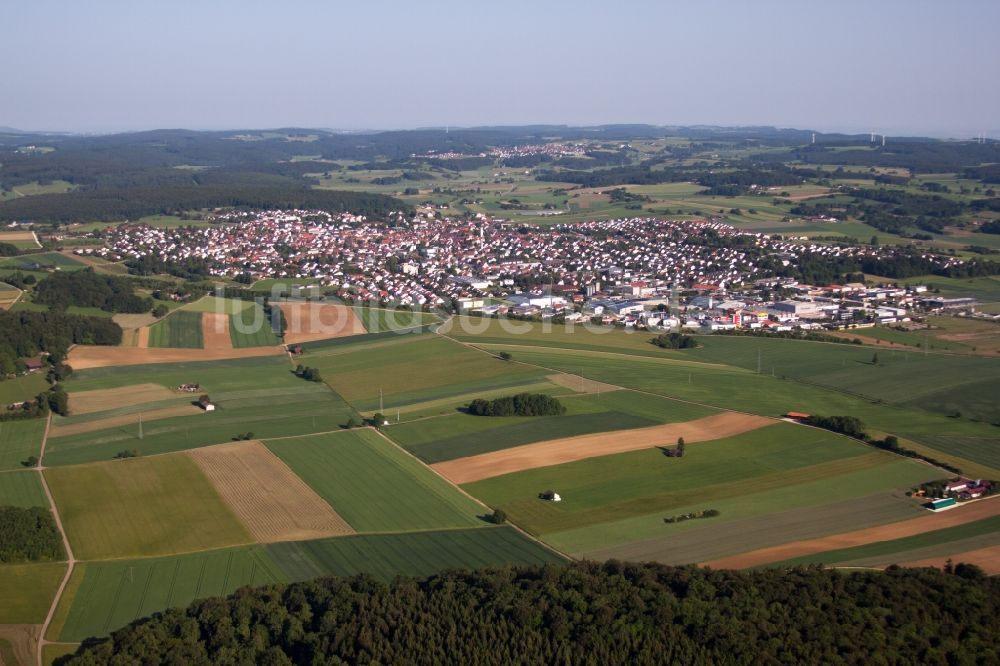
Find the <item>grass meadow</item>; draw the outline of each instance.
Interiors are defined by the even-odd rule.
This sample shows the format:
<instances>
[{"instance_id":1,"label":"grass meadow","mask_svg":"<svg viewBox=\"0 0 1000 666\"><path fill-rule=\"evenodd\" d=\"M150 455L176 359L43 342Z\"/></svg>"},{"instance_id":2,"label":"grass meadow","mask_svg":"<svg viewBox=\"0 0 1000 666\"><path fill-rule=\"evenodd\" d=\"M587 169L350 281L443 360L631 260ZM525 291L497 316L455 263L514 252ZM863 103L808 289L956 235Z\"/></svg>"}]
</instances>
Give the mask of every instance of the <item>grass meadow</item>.
<instances>
[{"instance_id":1,"label":"grass meadow","mask_svg":"<svg viewBox=\"0 0 1000 666\"><path fill-rule=\"evenodd\" d=\"M157 348L189 348L200 349L204 347L202 323L202 312L177 309L149 327L149 346Z\"/></svg>"},{"instance_id":2,"label":"grass meadow","mask_svg":"<svg viewBox=\"0 0 1000 666\"><path fill-rule=\"evenodd\" d=\"M17 421L0 422L0 470L16 470L25 468L21 463L31 456L38 456L45 430L46 420L39 418Z\"/></svg>"},{"instance_id":3,"label":"grass meadow","mask_svg":"<svg viewBox=\"0 0 1000 666\"><path fill-rule=\"evenodd\" d=\"M132 459L48 469L45 474L75 554L80 559L95 559L163 555L252 542L251 538L192 460L184 455Z\"/></svg>"},{"instance_id":4,"label":"grass meadow","mask_svg":"<svg viewBox=\"0 0 1000 666\"><path fill-rule=\"evenodd\" d=\"M67 566L65 563L46 562L46 563L12 564L0 564L0 624L41 624L45 618Z\"/></svg>"},{"instance_id":5,"label":"grass meadow","mask_svg":"<svg viewBox=\"0 0 1000 666\"><path fill-rule=\"evenodd\" d=\"M8 404L35 398L38 394L47 390L49 386L44 373L38 372L13 378L0 380L0 409L4 409ZM0 430L4 427L5 423L0 423ZM0 447L4 446L0 438Z\"/></svg>"},{"instance_id":6,"label":"grass meadow","mask_svg":"<svg viewBox=\"0 0 1000 666\"><path fill-rule=\"evenodd\" d=\"M465 496L440 477L375 432L368 429L289 439L266 441L267 446L321 496L358 532L403 531L475 526L484 524L477 516L483 513L483 508Z\"/></svg>"},{"instance_id":7,"label":"grass meadow","mask_svg":"<svg viewBox=\"0 0 1000 666\"><path fill-rule=\"evenodd\" d=\"M24 470L22 471L10 471L0 472L0 506L14 506L27 508L34 506L48 508L48 501L44 493L38 473L33 470Z\"/></svg>"},{"instance_id":8,"label":"grass meadow","mask_svg":"<svg viewBox=\"0 0 1000 666\"><path fill-rule=\"evenodd\" d=\"M369 333L376 333L404 329L436 323L441 320L435 315L418 311L359 307L353 307L354 312Z\"/></svg>"},{"instance_id":9,"label":"grass meadow","mask_svg":"<svg viewBox=\"0 0 1000 666\"><path fill-rule=\"evenodd\" d=\"M251 302L249 306L238 312L230 314L229 323L230 340L234 348L273 346L281 343L281 339L273 332L271 323L265 315L263 307L259 304Z\"/></svg>"}]
</instances>

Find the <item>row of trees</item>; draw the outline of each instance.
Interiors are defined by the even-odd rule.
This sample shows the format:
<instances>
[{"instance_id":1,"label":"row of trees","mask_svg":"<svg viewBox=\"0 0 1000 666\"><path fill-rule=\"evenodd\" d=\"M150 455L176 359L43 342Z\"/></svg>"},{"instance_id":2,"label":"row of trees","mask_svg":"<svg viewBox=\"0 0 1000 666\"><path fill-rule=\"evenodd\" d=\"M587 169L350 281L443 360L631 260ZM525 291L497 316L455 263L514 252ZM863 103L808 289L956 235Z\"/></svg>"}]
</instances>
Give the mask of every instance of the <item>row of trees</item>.
<instances>
[{"instance_id":1,"label":"row of trees","mask_svg":"<svg viewBox=\"0 0 1000 666\"><path fill-rule=\"evenodd\" d=\"M364 575L239 590L231 597L198 600L185 609L173 608L115 631L109 637L86 642L61 664L92 665L113 663L264 664L404 663L409 664L738 664L997 663L1000 659L1000 579L984 577L978 567L961 564L942 570L892 568L888 571L829 571L814 567L785 570L732 571L613 562L540 567L508 567L471 572L451 571L420 581L398 579L387 585Z\"/></svg>"},{"instance_id":2,"label":"row of trees","mask_svg":"<svg viewBox=\"0 0 1000 666\"><path fill-rule=\"evenodd\" d=\"M472 401L467 408L470 414L481 416L543 416L564 414L566 410L557 398L544 394L534 394L525 392L510 396L499 397L492 400L479 398Z\"/></svg>"},{"instance_id":3,"label":"row of trees","mask_svg":"<svg viewBox=\"0 0 1000 666\"><path fill-rule=\"evenodd\" d=\"M652 344L662 348L671 349L681 349L696 348L698 344L695 338L675 331L670 333L660 334L651 340Z\"/></svg>"},{"instance_id":4,"label":"row of trees","mask_svg":"<svg viewBox=\"0 0 1000 666\"><path fill-rule=\"evenodd\" d=\"M64 558L63 545L52 514L49 510L39 507L24 508L11 506L0 506L0 563L9 563L59 560Z\"/></svg>"}]
</instances>

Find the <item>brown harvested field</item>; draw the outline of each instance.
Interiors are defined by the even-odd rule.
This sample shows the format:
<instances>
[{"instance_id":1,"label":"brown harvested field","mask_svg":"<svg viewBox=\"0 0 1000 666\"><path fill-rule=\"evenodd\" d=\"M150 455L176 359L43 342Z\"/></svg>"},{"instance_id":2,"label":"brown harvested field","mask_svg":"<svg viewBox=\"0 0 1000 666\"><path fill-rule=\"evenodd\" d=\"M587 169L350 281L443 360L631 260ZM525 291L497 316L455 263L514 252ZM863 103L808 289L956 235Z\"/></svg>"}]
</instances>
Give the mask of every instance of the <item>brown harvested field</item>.
<instances>
[{"instance_id":1,"label":"brown harvested field","mask_svg":"<svg viewBox=\"0 0 1000 666\"><path fill-rule=\"evenodd\" d=\"M41 626L28 624L0 624L0 638L9 642L14 656L18 661L11 665L7 665L3 660L0 654L0 664L7 666L18 666L18 663L26 665L35 663L34 649Z\"/></svg>"},{"instance_id":2,"label":"brown harvested field","mask_svg":"<svg viewBox=\"0 0 1000 666\"><path fill-rule=\"evenodd\" d=\"M171 399L179 395L161 385L150 383L145 383L114 388L72 393L70 397L70 407L73 415L92 413L151 402Z\"/></svg>"},{"instance_id":3,"label":"brown harvested field","mask_svg":"<svg viewBox=\"0 0 1000 666\"><path fill-rule=\"evenodd\" d=\"M53 421L49 434L53 437L75 435L120 426L137 426L139 413L133 413L66 425L60 425L58 420ZM191 416L203 413L200 408L192 404L186 404L140 412L144 422L180 416Z\"/></svg>"},{"instance_id":4,"label":"brown harvested field","mask_svg":"<svg viewBox=\"0 0 1000 666\"><path fill-rule=\"evenodd\" d=\"M993 575L1000 574L1000 546L992 546L961 553L900 563L902 567L933 567L942 568L949 559L955 563L962 562L976 565L982 568L987 575Z\"/></svg>"},{"instance_id":5,"label":"brown harvested field","mask_svg":"<svg viewBox=\"0 0 1000 666\"><path fill-rule=\"evenodd\" d=\"M77 345L69 352L68 363L75 369L148 364L207 361L237 358L284 355L285 351L280 347L260 347L233 349L200 349L148 348L144 347L148 342L148 329L141 329L136 347L114 347ZM141 331L147 331L145 335Z\"/></svg>"},{"instance_id":6,"label":"brown harvested field","mask_svg":"<svg viewBox=\"0 0 1000 666\"><path fill-rule=\"evenodd\" d=\"M939 513L929 513L922 517L820 538L787 543L701 563L714 568L735 569L753 567L828 551L841 549L912 536L929 531L942 529L1000 515L1000 499L990 498Z\"/></svg>"},{"instance_id":7,"label":"brown harvested field","mask_svg":"<svg viewBox=\"0 0 1000 666\"><path fill-rule=\"evenodd\" d=\"M725 438L775 423L774 419L732 412L727 412L695 420L628 430L600 433L550 440L433 464L432 468L456 484L464 484L501 475L607 455L644 449L675 442L680 436L688 443Z\"/></svg>"},{"instance_id":8,"label":"brown harvested field","mask_svg":"<svg viewBox=\"0 0 1000 666\"><path fill-rule=\"evenodd\" d=\"M139 348L145 349L149 348L149 341L150 329L147 327L143 327L138 329L135 346Z\"/></svg>"},{"instance_id":9,"label":"brown harvested field","mask_svg":"<svg viewBox=\"0 0 1000 666\"><path fill-rule=\"evenodd\" d=\"M151 314L147 313L141 314L119 314L113 315L112 320L124 329L138 329L149 326L159 320Z\"/></svg>"},{"instance_id":10,"label":"brown harvested field","mask_svg":"<svg viewBox=\"0 0 1000 666\"><path fill-rule=\"evenodd\" d=\"M356 317L352 308L347 306L317 303L281 303L280 307L286 319L287 327L284 339L285 343L299 343L367 333L363 323Z\"/></svg>"},{"instance_id":11,"label":"brown harvested field","mask_svg":"<svg viewBox=\"0 0 1000 666\"><path fill-rule=\"evenodd\" d=\"M259 441L248 441L207 447L187 452L208 478L224 501L259 543L283 541L315 539L325 537L353 534L354 529L284 463Z\"/></svg>"},{"instance_id":12,"label":"brown harvested field","mask_svg":"<svg viewBox=\"0 0 1000 666\"><path fill-rule=\"evenodd\" d=\"M30 231L2 231L0 234L0 242L22 242L29 241L37 243L34 233Z\"/></svg>"},{"instance_id":13,"label":"brown harvested field","mask_svg":"<svg viewBox=\"0 0 1000 666\"><path fill-rule=\"evenodd\" d=\"M621 390L622 387L593 380L587 379L583 377L564 373L546 376L546 379L551 383L580 392L587 393L608 392L617 390Z\"/></svg>"},{"instance_id":14,"label":"brown harvested field","mask_svg":"<svg viewBox=\"0 0 1000 666\"><path fill-rule=\"evenodd\" d=\"M204 344L204 349L211 350L232 350L233 348L230 336L229 315L224 313L211 313L207 312L202 314L202 328Z\"/></svg>"}]
</instances>

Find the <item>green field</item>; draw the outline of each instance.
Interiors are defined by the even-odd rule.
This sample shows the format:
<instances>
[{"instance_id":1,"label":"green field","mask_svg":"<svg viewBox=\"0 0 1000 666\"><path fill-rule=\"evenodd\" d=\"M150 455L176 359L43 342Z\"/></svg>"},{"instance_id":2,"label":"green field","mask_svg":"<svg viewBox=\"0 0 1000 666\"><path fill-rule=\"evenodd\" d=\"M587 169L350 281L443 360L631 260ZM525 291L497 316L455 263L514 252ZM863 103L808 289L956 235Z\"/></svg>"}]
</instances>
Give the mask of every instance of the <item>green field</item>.
<instances>
[{"instance_id":1,"label":"green field","mask_svg":"<svg viewBox=\"0 0 1000 666\"><path fill-rule=\"evenodd\" d=\"M441 320L433 314L416 311L372 308L364 307L353 307L354 312L369 333L376 333L403 329L435 323Z\"/></svg>"},{"instance_id":2,"label":"green field","mask_svg":"<svg viewBox=\"0 0 1000 666\"><path fill-rule=\"evenodd\" d=\"M851 563L857 566L866 566L860 562L868 562L870 567L876 563L887 564L920 558L926 556L917 552L931 547L945 545L970 539L974 541L973 549L1000 544L1000 516L988 518L947 528L927 532L912 536L819 553L774 563L767 566L781 567L814 564L825 564L830 565Z\"/></svg>"},{"instance_id":3,"label":"green field","mask_svg":"<svg viewBox=\"0 0 1000 666\"><path fill-rule=\"evenodd\" d=\"M41 485L38 473L32 470L12 471L0 472L0 506L15 506L27 508L36 506L48 508L48 502Z\"/></svg>"},{"instance_id":4,"label":"green field","mask_svg":"<svg viewBox=\"0 0 1000 666\"><path fill-rule=\"evenodd\" d=\"M372 430L358 430L266 442L269 448L321 496L358 532L403 531L482 525L477 515L484 513L484 509L420 463Z\"/></svg>"},{"instance_id":5,"label":"green field","mask_svg":"<svg viewBox=\"0 0 1000 666\"><path fill-rule=\"evenodd\" d=\"M512 529L503 527L400 534L352 536L308 542L294 542L233 548L179 556L79 564L48 636L64 641L76 641L105 634L136 619L172 607L182 607L199 598L229 594L242 586L289 582L321 576L366 573L388 582L397 575L424 577L446 569L511 564L536 564L564 561L558 556Z\"/></svg>"},{"instance_id":6,"label":"green field","mask_svg":"<svg viewBox=\"0 0 1000 666\"><path fill-rule=\"evenodd\" d=\"M0 470L8 470L23 469L22 463L30 456L38 457L46 423L45 419L38 418L27 420L0 422Z\"/></svg>"},{"instance_id":7,"label":"green field","mask_svg":"<svg viewBox=\"0 0 1000 666\"><path fill-rule=\"evenodd\" d=\"M719 363L702 363L674 360L675 351L658 358L602 352L537 348L523 348L515 354L518 360L569 373L583 374L587 378L724 408L776 417L790 411L830 415L855 415L873 430L891 433L919 435L956 435L978 437L1000 443L994 426L964 418L958 419L919 408L912 404L899 405L867 399L849 390L840 390L770 374L768 368L761 373ZM911 376L920 385L913 388L916 394L934 390L933 383ZM840 345L764 340L764 342L789 342L796 345L817 345L822 351ZM984 405L989 402L988 394L975 397L976 404ZM892 399L906 399L907 393L896 391ZM870 363L872 351L870 347L863 350ZM756 354L748 351L744 356L756 361ZM881 384L882 390L890 390L889 383ZM820 360L829 369L829 358ZM858 353L857 347L850 347L849 352ZM756 339L739 339L752 344ZM894 362L907 362L898 357Z\"/></svg>"},{"instance_id":8,"label":"green field","mask_svg":"<svg viewBox=\"0 0 1000 666\"><path fill-rule=\"evenodd\" d=\"M559 399L568 410L565 415L544 417L484 417L455 412L446 416L420 419L387 428L388 435L426 462L433 463L460 457L479 454L534 442L585 434L643 427L664 423L692 420L717 413L711 409L627 390L606 392L599 395L564 396Z\"/></svg>"},{"instance_id":9,"label":"green field","mask_svg":"<svg viewBox=\"0 0 1000 666\"><path fill-rule=\"evenodd\" d=\"M4 267L25 270L36 270L40 268L54 268L64 271L80 270L86 268L86 264L69 256L56 252L44 252L0 259L0 267Z\"/></svg>"},{"instance_id":10,"label":"green field","mask_svg":"<svg viewBox=\"0 0 1000 666\"><path fill-rule=\"evenodd\" d=\"M34 398L40 393L48 389L49 385L44 372L37 372L26 375L0 380L0 409L4 409L9 404ZM4 424L0 424L1 429Z\"/></svg>"},{"instance_id":11,"label":"green field","mask_svg":"<svg viewBox=\"0 0 1000 666\"><path fill-rule=\"evenodd\" d=\"M183 305L180 309L184 311L207 313L219 313L231 315L238 314L252 307L255 302L236 299L222 298L209 295L201 298L194 302Z\"/></svg>"},{"instance_id":12,"label":"green field","mask_svg":"<svg viewBox=\"0 0 1000 666\"><path fill-rule=\"evenodd\" d=\"M271 322L267 319L262 306L256 303L250 302L249 306L238 312L230 315L229 326L231 343L234 348L273 346L281 343L281 339L273 332Z\"/></svg>"},{"instance_id":13,"label":"green field","mask_svg":"<svg viewBox=\"0 0 1000 666\"><path fill-rule=\"evenodd\" d=\"M262 546L249 546L179 556L81 563L76 566L67 594L63 596L49 637L64 641L79 641L92 636L101 636L141 617L173 607L184 607L196 599L229 594L242 586L288 582Z\"/></svg>"},{"instance_id":14,"label":"green field","mask_svg":"<svg viewBox=\"0 0 1000 666\"><path fill-rule=\"evenodd\" d=\"M251 542L251 538L192 460L181 454L47 469L45 474L75 554L80 559L115 558L171 554Z\"/></svg>"},{"instance_id":15,"label":"green field","mask_svg":"<svg viewBox=\"0 0 1000 666\"><path fill-rule=\"evenodd\" d=\"M70 392L119 387L151 381L172 388L184 383L198 383L218 407L215 412L163 419L143 424L143 439L138 438L138 425L118 426L77 435L50 437L45 459L46 465L63 465L111 459L119 450L137 448L144 455L169 452L225 442L240 434L251 432L257 437L278 437L336 430L356 413L326 385L301 380L293 375L286 357L262 357L220 361L106 368L79 371L65 385Z\"/></svg>"},{"instance_id":16,"label":"green field","mask_svg":"<svg viewBox=\"0 0 1000 666\"><path fill-rule=\"evenodd\" d=\"M172 312L153 325L149 327L149 347L164 348L204 348L202 321L202 312L183 310L178 309Z\"/></svg>"},{"instance_id":17,"label":"green field","mask_svg":"<svg viewBox=\"0 0 1000 666\"><path fill-rule=\"evenodd\" d=\"M782 422L733 437L690 445L683 459L668 458L657 448L595 458L504 475L462 486L466 491L493 507L503 508L515 523L537 535L595 525L658 512L671 515L695 501L703 508L713 508L712 502L881 467L900 460L890 454L879 452L843 437ZM561 494L563 501L556 503L539 500L537 494L549 488Z\"/></svg>"},{"instance_id":18,"label":"green field","mask_svg":"<svg viewBox=\"0 0 1000 666\"><path fill-rule=\"evenodd\" d=\"M325 575L344 576L365 572L386 582L397 576L425 577L446 569L477 568L510 564L532 564L555 563L566 561L508 526L411 533L349 536L315 541L270 544L266 548L292 580L303 580Z\"/></svg>"},{"instance_id":19,"label":"green field","mask_svg":"<svg viewBox=\"0 0 1000 666\"><path fill-rule=\"evenodd\" d=\"M31 564L0 564L0 624L41 624L45 618L67 565L63 563L33 563Z\"/></svg>"},{"instance_id":20,"label":"green field","mask_svg":"<svg viewBox=\"0 0 1000 666\"><path fill-rule=\"evenodd\" d=\"M505 362L437 336L404 337L408 343L368 349L356 349L350 354L333 355L307 354L300 360L303 364L320 369L325 382L359 410L370 411L377 409L379 388L384 392L386 409L426 400L471 392L478 390L511 386L537 380L545 375L544 371L514 363Z\"/></svg>"}]
</instances>

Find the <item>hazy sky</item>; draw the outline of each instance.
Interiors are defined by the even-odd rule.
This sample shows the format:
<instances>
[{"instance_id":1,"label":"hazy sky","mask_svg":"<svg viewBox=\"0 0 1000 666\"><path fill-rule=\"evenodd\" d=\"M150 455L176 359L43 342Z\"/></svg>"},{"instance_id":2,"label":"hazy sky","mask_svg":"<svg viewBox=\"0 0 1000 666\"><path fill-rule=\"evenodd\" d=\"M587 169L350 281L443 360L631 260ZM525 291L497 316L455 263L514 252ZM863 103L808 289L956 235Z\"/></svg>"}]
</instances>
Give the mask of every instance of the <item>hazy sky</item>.
<instances>
[{"instance_id":1,"label":"hazy sky","mask_svg":"<svg viewBox=\"0 0 1000 666\"><path fill-rule=\"evenodd\" d=\"M102 131L179 127L198 129L279 127L404 128L423 126L544 123L763 124L790 127L967 136L983 131L1000 136L1000 2L989 0L762 1L498 0L435 1L183 0L29 0L6 5L1 46L0 124L24 129Z\"/></svg>"}]
</instances>

